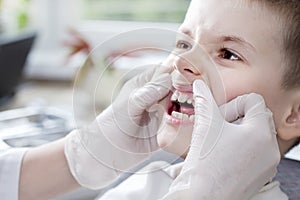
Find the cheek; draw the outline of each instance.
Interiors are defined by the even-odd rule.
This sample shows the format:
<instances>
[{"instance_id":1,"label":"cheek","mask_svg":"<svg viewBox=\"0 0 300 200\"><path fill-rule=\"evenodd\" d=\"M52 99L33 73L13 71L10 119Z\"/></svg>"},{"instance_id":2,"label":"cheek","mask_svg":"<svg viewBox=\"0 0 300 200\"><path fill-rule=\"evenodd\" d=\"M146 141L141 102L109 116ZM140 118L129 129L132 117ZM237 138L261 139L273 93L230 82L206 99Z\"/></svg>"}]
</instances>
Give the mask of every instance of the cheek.
<instances>
[{"instance_id":1,"label":"cheek","mask_svg":"<svg viewBox=\"0 0 300 200\"><path fill-rule=\"evenodd\" d=\"M289 96L286 94L280 92L282 91L274 88L269 92L264 94L264 98L266 102L267 106L271 111L273 113L273 117L278 135L281 139L285 140L289 140L296 136L294 134L293 136L293 131L292 126L288 126L286 120L291 113L291 110L289 100Z\"/></svg>"},{"instance_id":2,"label":"cheek","mask_svg":"<svg viewBox=\"0 0 300 200\"><path fill-rule=\"evenodd\" d=\"M231 74L222 74L222 85L220 90L220 84L217 86L213 84L211 86L213 91L214 97L216 101L219 106L228 102L235 98L244 94L253 92L253 88L254 84L250 83L248 80L241 78L244 76L239 76L233 77L233 75Z\"/></svg>"},{"instance_id":3,"label":"cheek","mask_svg":"<svg viewBox=\"0 0 300 200\"><path fill-rule=\"evenodd\" d=\"M213 94L216 101L219 106L224 104L237 97L248 92L252 84L249 84L249 83L251 79L249 79L249 72L245 70L241 70L234 68L229 68L219 67L219 72L218 77L214 76L214 80L210 80L210 86Z\"/></svg>"}]
</instances>

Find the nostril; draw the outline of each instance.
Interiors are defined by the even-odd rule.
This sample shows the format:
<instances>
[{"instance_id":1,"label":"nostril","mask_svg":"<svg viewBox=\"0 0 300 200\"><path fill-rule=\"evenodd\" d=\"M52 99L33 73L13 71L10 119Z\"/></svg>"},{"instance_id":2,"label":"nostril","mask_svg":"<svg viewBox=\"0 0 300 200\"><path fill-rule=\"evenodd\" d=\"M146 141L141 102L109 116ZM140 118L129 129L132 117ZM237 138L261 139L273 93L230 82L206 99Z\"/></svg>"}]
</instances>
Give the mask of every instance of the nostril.
<instances>
[{"instance_id":1,"label":"nostril","mask_svg":"<svg viewBox=\"0 0 300 200\"><path fill-rule=\"evenodd\" d=\"M194 75L199 75L201 74L197 71L193 71L193 70L189 68L185 68L184 71L191 73Z\"/></svg>"},{"instance_id":2,"label":"nostril","mask_svg":"<svg viewBox=\"0 0 300 200\"><path fill-rule=\"evenodd\" d=\"M195 73L190 69L184 69L184 71L186 71L190 73Z\"/></svg>"}]
</instances>

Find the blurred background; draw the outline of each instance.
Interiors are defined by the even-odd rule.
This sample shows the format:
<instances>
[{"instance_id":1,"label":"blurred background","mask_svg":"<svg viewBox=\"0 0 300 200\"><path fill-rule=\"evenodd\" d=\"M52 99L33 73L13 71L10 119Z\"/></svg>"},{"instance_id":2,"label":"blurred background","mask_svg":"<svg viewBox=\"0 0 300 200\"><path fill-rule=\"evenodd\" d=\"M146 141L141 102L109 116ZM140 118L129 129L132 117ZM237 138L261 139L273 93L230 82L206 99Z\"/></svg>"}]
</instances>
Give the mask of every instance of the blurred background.
<instances>
[{"instance_id":1,"label":"blurred background","mask_svg":"<svg viewBox=\"0 0 300 200\"><path fill-rule=\"evenodd\" d=\"M40 132L67 132L73 128L88 122L109 105L124 83L135 74L141 72L147 67L161 62L168 54L174 46L176 31L182 21L189 4L189 0L49 0L0 0L0 122L1 138L8 144L8 138L19 138L31 135L36 135ZM49 141L40 139L36 141L28 140L17 143L10 142L10 146L35 146ZM64 135L60 133L54 139Z\"/></svg>"},{"instance_id":2,"label":"blurred background","mask_svg":"<svg viewBox=\"0 0 300 200\"><path fill-rule=\"evenodd\" d=\"M0 150L17 147L34 147L63 137L73 129L89 122L106 107L110 104L114 97L125 82L134 75L162 61L174 47L176 31L182 21L189 4L189 0L47 0L0 0ZM88 199L102 193L104 191L91 191L83 189L57 199ZM174 158L165 156L164 160Z\"/></svg>"},{"instance_id":3,"label":"blurred background","mask_svg":"<svg viewBox=\"0 0 300 200\"><path fill-rule=\"evenodd\" d=\"M27 76L38 78L44 78L69 79L73 77L72 69L65 67L61 67L59 74L56 69L60 64L58 59L63 59L64 55L71 50L63 46L63 42L68 36L68 29L73 28L80 32L88 41L91 46L96 45L105 40L113 35L132 29L146 27L153 27L170 28L175 30L178 23L182 22L184 15L189 3L189 0L167 0L163 1L155 0L111 0L109 1L103 0L8 0L0 0L0 34L14 34L18 32L33 30L38 32L38 36L33 50L35 55L30 57L30 63L26 72ZM48 63L48 59L53 61Z\"/></svg>"}]
</instances>

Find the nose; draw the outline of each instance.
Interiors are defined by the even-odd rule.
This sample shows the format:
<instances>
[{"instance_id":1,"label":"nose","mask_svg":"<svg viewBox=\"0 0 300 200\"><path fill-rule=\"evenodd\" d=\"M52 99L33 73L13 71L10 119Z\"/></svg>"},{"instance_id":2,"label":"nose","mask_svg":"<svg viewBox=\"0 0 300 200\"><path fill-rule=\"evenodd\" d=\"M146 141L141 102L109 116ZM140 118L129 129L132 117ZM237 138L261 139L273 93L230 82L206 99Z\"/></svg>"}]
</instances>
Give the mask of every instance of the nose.
<instances>
[{"instance_id":1,"label":"nose","mask_svg":"<svg viewBox=\"0 0 300 200\"><path fill-rule=\"evenodd\" d=\"M223 84L224 83L223 79L219 70L210 57L209 52L207 52L205 48L199 45L195 45L192 49L187 50L181 54L177 55L173 63L175 68L175 72L177 72L177 76L172 76L173 84L176 89L183 87L188 88L192 91L192 84L196 79L200 79L204 81L210 88L214 96L218 103L225 102L226 97L225 93L226 89Z\"/></svg>"},{"instance_id":2,"label":"nose","mask_svg":"<svg viewBox=\"0 0 300 200\"><path fill-rule=\"evenodd\" d=\"M193 52L191 51L189 52L185 52L184 54L178 55L174 58L174 62L173 63L175 69L172 75L173 84L175 88L180 89L184 88L188 88L192 89L192 83L197 79L201 79L202 72L201 74L200 70L196 67L195 59L193 59Z\"/></svg>"}]
</instances>

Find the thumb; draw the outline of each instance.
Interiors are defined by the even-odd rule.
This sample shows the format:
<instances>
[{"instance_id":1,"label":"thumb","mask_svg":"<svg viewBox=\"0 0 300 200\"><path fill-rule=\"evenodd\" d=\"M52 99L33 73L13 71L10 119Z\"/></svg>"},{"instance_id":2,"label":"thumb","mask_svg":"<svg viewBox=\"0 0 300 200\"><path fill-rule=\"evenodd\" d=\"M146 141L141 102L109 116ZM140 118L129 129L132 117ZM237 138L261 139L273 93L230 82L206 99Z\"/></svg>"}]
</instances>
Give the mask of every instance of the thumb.
<instances>
[{"instance_id":1,"label":"thumb","mask_svg":"<svg viewBox=\"0 0 300 200\"><path fill-rule=\"evenodd\" d=\"M143 86L143 87L139 88L135 91L133 93L130 98L130 104L135 106L135 108L136 114L140 114L150 107L158 101L165 97L169 92L171 89L171 76L168 72L163 74L159 74L161 75L155 77L150 81Z\"/></svg>"},{"instance_id":2,"label":"thumb","mask_svg":"<svg viewBox=\"0 0 300 200\"><path fill-rule=\"evenodd\" d=\"M208 130L208 127L205 127L209 125L212 118L214 103L214 99L212 94L207 84L205 83L201 80L196 80L193 85L193 93L195 105L194 104L195 114L195 118L194 131L196 128L197 132L202 132L203 130L202 129ZM198 130L200 127L202 131Z\"/></svg>"},{"instance_id":3,"label":"thumb","mask_svg":"<svg viewBox=\"0 0 300 200\"><path fill-rule=\"evenodd\" d=\"M202 158L206 156L212 150L216 143L220 133L220 129L224 120L219 112L218 107L210 90L208 86L204 82L200 80L196 80L193 85L194 98L195 104L195 118L194 127L191 145L190 151L188 156L198 156L198 158Z\"/></svg>"}]
</instances>

